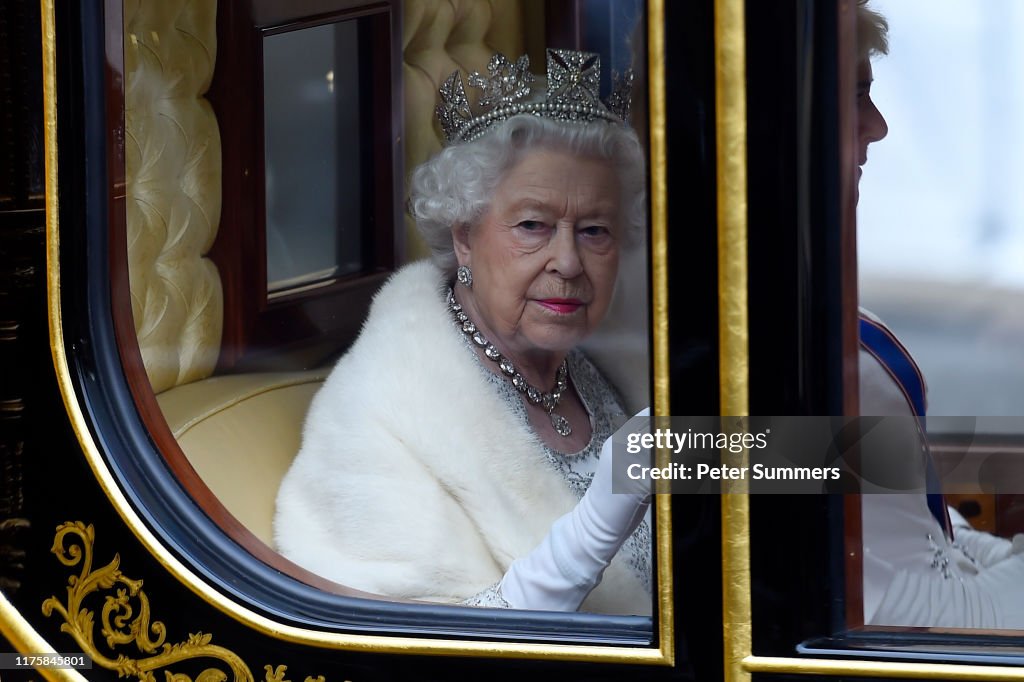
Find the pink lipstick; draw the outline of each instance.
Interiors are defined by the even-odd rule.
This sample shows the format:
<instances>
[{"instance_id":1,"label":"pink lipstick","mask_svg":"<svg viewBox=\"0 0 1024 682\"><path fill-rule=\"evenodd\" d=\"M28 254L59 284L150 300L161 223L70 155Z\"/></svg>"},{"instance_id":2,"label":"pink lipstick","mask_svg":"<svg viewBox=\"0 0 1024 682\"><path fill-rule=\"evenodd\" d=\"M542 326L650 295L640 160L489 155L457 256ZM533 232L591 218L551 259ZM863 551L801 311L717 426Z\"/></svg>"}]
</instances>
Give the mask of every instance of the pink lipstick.
<instances>
[{"instance_id":1,"label":"pink lipstick","mask_svg":"<svg viewBox=\"0 0 1024 682\"><path fill-rule=\"evenodd\" d=\"M578 299L549 298L547 299L538 299L537 303L546 308L554 312L561 314L570 314L576 312L584 303Z\"/></svg>"}]
</instances>

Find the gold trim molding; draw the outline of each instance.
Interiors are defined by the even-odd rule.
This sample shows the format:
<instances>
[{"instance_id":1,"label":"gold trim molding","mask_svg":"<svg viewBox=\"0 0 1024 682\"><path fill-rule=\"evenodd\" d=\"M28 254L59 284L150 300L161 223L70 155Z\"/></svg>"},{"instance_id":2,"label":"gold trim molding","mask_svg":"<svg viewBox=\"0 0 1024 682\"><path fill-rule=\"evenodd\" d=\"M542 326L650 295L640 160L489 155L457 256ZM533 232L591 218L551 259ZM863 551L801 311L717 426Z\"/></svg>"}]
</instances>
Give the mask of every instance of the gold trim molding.
<instances>
[{"instance_id":1,"label":"gold trim molding","mask_svg":"<svg viewBox=\"0 0 1024 682\"><path fill-rule=\"evenodd\" d=\"M1004 666L981 666L939 663L912 663L869 661L855 661L824 659L746 656L742 661L743 670L749 673L774 674L794 674L828 676L881 677L901 679L920 679L962 681L985 681L1024 680L1024 668Z\"/></svg>"},{"instance_id":2,"label":"gold trim molding","mask_svg":"<svg viewBox=\"0 0 1024 682\"><path fill-rule=\"evenodd\" d=\"M666 133L667 129L664 20L664 0L648 0L648 64L651 224L651 266L652 336L652 355L655 395L654 415L671 415L669 383L668 292L668 264L667 241L668 212L667 147Z\"/></svg>"},{"instance_id":3,"label":"gold trim molding","mask_svg":"<svg viewBox=\"0 0 1024 682\"><path fill-rule=\"evenodd\" d=\"M721 415L735 417L749 414L749 333L747 313L747 131L744 0L714 0L716 133L719 301L719 370ZM722 526L723 634L724 674L725 682L749 682L750 675L741 664L752 651L752 622L750 596L749 499L742 487L721 496Z\"/></svg>"},{"instance_id":4,"label":"gold trim molding","mask_svg":"<svg viewBox=\"0 0 1024 682\"><path fill-rule=\"evenodd\" d=\"M721 414L729 416L748 415L749 381L747 299L747 129L744 0L715 0L716 90L716 115L719 285ZM722 547L724 675L726 682L749 682L752 673L911 679L969 680L974 681L1024 680L1024 668L961 664L752 656L752 637L749 498L746 494L722 494Z\"/></svg>"},{"instance_id":5,"label":"gold trim molding","mask_svg":"<svg viewBox=\"0 0 1024 682\"><path fill-rule=\"evenodd\" d=\"M20 653L50 654L55 655L59 653L54 647L35 631L32 626L13 605L9 602L4 594L0 591L0 632L13 646ZM45 669L37 671L43 678L55 682L89 682L77 670L55 669Z\"/></svg>"},{"instance_id":6,"label":"gold trim molding","mask_svg":"<svg viewBox=\"0 0 1024 682\"><path fill-rule=\"evenodd\" d=\"M393 654L600 662L665 666L674 666L674 633L669 500L660 498L656 504L659 584L657 625L658 648L578 645L366 635L327 632L283 624L258 613L220 594L170 552L136 513L101 455L74 387L62 331L57 145L55 0L40 0L42 29L46 203L46 244L48 311L51 350L55 373L67 415L86 459L102 491L146 550L178 581L205 602L254 631L277 640L331 649ZM663 0L648 0L649 40L661 50L664 45ZM655 70L651 76L664 89L663 52L656 55L649 52ZM667 365L663 363L655 376L655 386L667 386ZM653 128L663 141L664 120L650 121ZM654 234L665 235L666 226L654 227Z\"/></svg>"},{"instance_id":7,"label":"gold trim molding","mask_svg":"<svg viewBox=\"0 0 1024 682\"><path fill-rule=\"evenodd\" d=\"M648 65L651 225L651 247L652 355L654 390L654 415L670 415L668 315L668 264L667 241L668 220L667 139L664 0L648 0ZM655 537L658 584L658 636L662 654L670 665L675 658L673 563L671 525L671 495L659 494L653 499L658 531Z\"/></svg>"}]
</instances>

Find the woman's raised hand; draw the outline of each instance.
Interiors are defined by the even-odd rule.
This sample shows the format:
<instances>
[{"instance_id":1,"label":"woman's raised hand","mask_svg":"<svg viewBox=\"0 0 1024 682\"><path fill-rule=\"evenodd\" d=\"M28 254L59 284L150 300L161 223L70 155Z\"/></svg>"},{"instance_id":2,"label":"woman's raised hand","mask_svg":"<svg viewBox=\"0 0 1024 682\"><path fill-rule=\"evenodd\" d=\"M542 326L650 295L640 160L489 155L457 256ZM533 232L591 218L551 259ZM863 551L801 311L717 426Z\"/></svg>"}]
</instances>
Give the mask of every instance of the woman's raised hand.
<instances>
[{"instance_id":1,"label":"woman's raised hand","mask_svg":"<svg viewBox=\"0 0 1024 682\"><path fill-rule=\"evenodd\" d=\"M609 438L603 445L598 467L590 487L574 510L558 519L540 545L528 555L515 561L506 573L500 585L500 593L512 608L543 610L575 611L594 587L599 583L605 569L625 541L641 522L647 510L650 496L644 485L637 485L632 492L613 493L613 439ZM649 416L649 410L645 408L637 417Z\"/></svg>"}]
</instances>

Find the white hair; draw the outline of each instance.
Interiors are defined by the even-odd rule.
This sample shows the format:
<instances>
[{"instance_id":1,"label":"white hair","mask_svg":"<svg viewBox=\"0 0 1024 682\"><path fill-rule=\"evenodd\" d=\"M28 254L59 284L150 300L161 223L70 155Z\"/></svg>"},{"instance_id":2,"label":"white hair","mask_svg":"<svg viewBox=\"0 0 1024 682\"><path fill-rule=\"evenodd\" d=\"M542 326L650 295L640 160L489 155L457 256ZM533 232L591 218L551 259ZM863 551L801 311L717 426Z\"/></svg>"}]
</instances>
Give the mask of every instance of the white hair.
<instances>
[{"instance_id":1,"label":"white hair","mask_svg":"<svg viewBox=\"0 0 1024 682\"><path fill-rule=\"evenodd\" d=\"M858 0L856 10L857 52L858 62L875 56L888 54L888 22L881 14L867 6L870 0Z\"/></svg>"},{"instance_id":2,"label":"white hair","mask_svg":"<svg viewBox=\"0 0 1024 682\"><path fill-rule=\"evenodd\" d=\"M472 225L488 208L492 194L508 172L532 149L560 148L576 155L606 160L617 172L619 177L624 240L627 244L640 239L646 220L645 167L643 151L634 131L621 125L601 121L585 124L558 121L525 114L513 117L497 125L477 140L448 147L416 169L411 178L409 209L424 240L431 250L434 262L451 276L457 267L451 231L454 225Z\"/></svg>"}]
</instances>

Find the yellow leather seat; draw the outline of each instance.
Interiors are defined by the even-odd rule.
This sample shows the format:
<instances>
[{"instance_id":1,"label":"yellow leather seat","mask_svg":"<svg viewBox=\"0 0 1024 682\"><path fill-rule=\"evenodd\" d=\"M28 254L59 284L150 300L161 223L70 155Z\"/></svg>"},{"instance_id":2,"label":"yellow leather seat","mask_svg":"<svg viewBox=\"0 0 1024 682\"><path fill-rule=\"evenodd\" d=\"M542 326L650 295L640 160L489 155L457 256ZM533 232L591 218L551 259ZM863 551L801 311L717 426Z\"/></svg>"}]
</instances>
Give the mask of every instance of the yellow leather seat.
<instances>
[{"instance_id":1,"label":"yellow leather seat","mask_svg":"<svg viewBox=\"0 0 1024 682\"><path fill-rule=\"evenodd\" d=\"M229 512L259 539L272 547L272 521L278 486L300 447L302 426L311 400L327 375L329 368L304 372L267 373L218 376L168 389L157 397L169 427L196 472Z\"/></svg>"}]
</instances>

